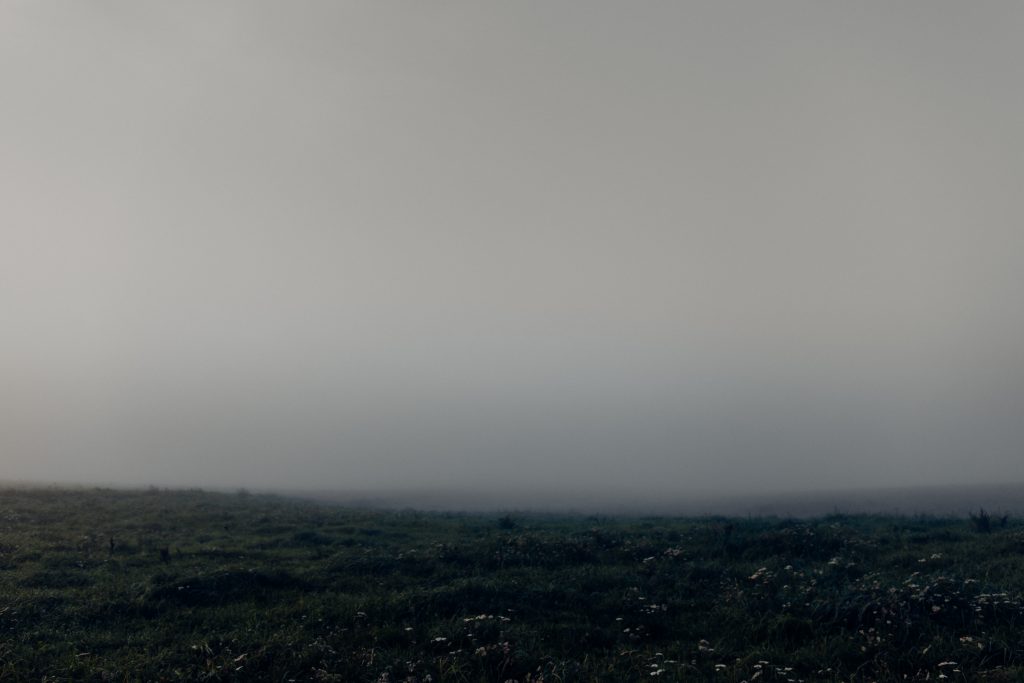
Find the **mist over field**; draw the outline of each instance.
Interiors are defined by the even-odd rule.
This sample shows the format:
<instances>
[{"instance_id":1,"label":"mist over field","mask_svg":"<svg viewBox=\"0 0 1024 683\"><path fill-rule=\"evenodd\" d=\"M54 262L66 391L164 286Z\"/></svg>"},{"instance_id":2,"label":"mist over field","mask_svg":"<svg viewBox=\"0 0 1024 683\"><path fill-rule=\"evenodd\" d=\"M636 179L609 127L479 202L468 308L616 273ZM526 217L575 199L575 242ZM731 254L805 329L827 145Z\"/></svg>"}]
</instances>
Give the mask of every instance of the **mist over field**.
<instances>
[{"instance_id":1,"label":"mist over field","mask_svg":"<svg viewBox=\"0 0 1024 683\"><path fill-rule=\"evenodd\" d=\"M1021 183L1024 178L1024 4L738 2L675 3L91 3L5 2L0 15L0 480L334 492L417 492L424 507L441 494L470 508L482 497L496 506L634 504L927 486L953 487L1024 481L1024 285Z\"/></svg>"}]
</instances>

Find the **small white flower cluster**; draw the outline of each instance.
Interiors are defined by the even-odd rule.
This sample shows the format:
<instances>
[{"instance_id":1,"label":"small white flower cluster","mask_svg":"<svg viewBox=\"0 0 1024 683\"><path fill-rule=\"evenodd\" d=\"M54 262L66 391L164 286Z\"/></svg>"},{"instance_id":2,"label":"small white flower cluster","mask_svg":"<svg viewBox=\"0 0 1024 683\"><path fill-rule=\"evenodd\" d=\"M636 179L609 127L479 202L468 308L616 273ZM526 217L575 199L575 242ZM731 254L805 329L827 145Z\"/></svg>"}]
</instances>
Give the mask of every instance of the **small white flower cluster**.
<instances>
[{"instance_id":1,"label":"small white flower cluster","mask_svg":"<svg viewBox=\"0 0 1024 683\"><path fill-rule=\"evenodd\" d=\"M468 617L463 619L463 623L492 620L496 619L503 623L511 621L510 617L481 614L474 617Z\"/></svg>"}]
</instances>

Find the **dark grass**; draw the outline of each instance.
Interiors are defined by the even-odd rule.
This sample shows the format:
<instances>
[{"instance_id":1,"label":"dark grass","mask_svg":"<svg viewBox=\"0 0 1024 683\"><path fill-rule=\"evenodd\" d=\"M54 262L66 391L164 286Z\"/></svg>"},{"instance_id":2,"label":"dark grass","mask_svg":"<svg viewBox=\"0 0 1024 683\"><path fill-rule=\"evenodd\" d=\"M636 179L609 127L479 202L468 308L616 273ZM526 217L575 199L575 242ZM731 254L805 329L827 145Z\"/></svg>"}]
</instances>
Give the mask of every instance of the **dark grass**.
<instances>
[{"instance_id":1,"label":"dark grass","mask_svg":"<svg viewBox=\"0 0 1024 683\"><path fill-rule=\"evenodd\" d=\"M197 492L9 489L0 491L0 680L538 681L707 680L727 681L1024 680L1024 529L1012 520L982 533L969 520L836 515L812 520L576 517L359 511L262 496Z\"/></svg>"}]
</instances>

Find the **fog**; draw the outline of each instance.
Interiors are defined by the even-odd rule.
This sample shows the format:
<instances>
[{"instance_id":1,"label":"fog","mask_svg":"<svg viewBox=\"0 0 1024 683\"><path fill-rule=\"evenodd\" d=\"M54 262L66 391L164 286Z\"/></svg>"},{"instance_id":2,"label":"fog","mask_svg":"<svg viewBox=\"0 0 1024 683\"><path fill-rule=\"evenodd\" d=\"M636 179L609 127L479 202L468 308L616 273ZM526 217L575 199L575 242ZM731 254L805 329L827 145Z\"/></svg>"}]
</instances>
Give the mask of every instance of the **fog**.
<instances>
[{"instance_id":1,"label":"fog","mask_svg":"<svg viewBox=\"0 0 1024 683\"><path fill-rule=\"evenodd\" d=\"M1011 2L715 2L3 2L0 8L0 478L19 481L333 490L562 491L575 501L597 492L656 497L995 483L1024 479L1024 229L1024 87L1024 5Z\"/></svg>"}]
</instances>

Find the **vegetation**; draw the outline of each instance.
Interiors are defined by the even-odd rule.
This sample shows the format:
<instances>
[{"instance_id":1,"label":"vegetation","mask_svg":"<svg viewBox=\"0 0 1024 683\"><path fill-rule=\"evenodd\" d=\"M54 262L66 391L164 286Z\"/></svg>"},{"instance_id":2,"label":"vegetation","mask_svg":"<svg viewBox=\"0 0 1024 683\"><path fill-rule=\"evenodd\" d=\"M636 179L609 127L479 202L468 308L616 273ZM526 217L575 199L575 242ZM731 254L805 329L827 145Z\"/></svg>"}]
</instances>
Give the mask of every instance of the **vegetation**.
<instances>
[{"instance_id":1,"label":"vegetation","mask_svg":"<svg viewBox=\"0 0 1024 683\"><path fill-rule=\"evenodd\" d=\"M1014 521L852 516L835 515L815 520L626 518L453 515L342 509L246 493L13 489L0 491L0 680L521 681L712 680L716 681L1023 680L1024 672L1024 528Z\"/></svg>"}]
</instances>

